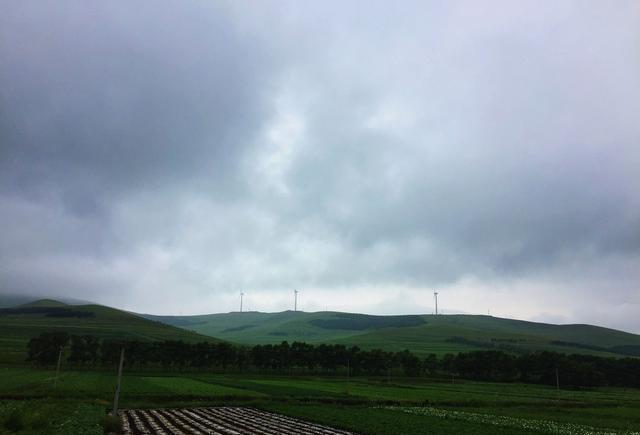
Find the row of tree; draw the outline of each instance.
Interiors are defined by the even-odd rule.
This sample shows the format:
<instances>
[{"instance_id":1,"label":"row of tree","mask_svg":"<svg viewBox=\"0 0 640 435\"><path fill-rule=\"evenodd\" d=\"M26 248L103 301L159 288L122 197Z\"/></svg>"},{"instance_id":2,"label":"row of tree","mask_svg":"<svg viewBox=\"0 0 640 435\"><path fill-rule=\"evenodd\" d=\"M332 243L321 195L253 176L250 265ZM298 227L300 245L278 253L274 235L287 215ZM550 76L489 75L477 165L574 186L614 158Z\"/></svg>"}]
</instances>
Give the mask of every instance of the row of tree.
<instances>
[{"instance_id":1,"label":"row of tree","mask_svg":"<svg viewBox=\"0 0 640 435\"><path fill-rule=\"evenodd\" d=\"M181 341L165 341L149 342L101 340L93 336L71 336L60 332L42 334L28 342L28 360L39 366L54 365L62 354L66 364L90 367L117 365L121 349L125 349L125 367L136 369L157 368L172 370L208 370L239 371L256 370L280 373L316 373L360 375L451 376L474 380L554 384L559 380L563 386L603 386L607 385L640 387L640 358L604 358L590 355L566 354L545 351L515 355L498 350L480 351L446 355L440 359L433 353L422 359L407 350L400 352L389 352L378 349L364 350L354 346L320 344L316 346L301 342L260 345L249 347L234 346L225 342L216 343L204 342L192 344Z\"/></svg>"}]
</instances>

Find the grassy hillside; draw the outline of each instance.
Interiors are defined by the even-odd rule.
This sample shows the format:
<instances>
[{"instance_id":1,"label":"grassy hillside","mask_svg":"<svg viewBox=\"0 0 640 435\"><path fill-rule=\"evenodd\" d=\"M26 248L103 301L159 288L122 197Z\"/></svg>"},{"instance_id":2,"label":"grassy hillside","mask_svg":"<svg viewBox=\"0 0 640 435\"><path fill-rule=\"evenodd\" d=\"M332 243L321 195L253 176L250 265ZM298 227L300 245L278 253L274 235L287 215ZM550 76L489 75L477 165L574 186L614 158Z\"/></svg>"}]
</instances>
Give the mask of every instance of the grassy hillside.
<instances>
[{"instance_id":1,"label":"grassy hillside","mask_svg":"<svg viewBox=\"0 0 640 435\"><path fill-rule=\"evenodd\" d=\"M71 334L80 335L88 334L103 338L111 338L146 341L151 340L182 340L190 342L211 341L215 339L169 325L154 321L123 311L99 305L67 305L57 301L41 300L15 307L0 309L0 363L18 363L24 361L26 354L26 346L29 339L46 331L65 331Z\"/></svg>"},{"instance_id":2,"label":"grassy hillside","mask_svg":"<svg viewBox=\"0 0 640 435\"><path fill-rule=\"evenodd\" d=\"M620 331L589 325L555 325L486 316L468 315L450 315L432 316L424 316L427 322L422 326L407 328L392 328L373 331L355 337L350 341L364 348L383 347L394 350L412 349L419 353L431 352L440 353L496 348L510 351L533 350L550 350L567 353L585 353L603 356L620 356L632 353L640 354L640 336Z\"/></svg>"},{"instance_id":3,"label":"grassy hillside","mask_svg":"<svg viewBox=\"0 0 640 435\"><path fill-rule=\"evenodd\" d=\"M327 312L311 313L284 311L280 313L267 313L253 312L217 314L213 314L198 316L155 316L145 315L145 317L188 329L205 335L209 335L240 343L253 344L278 343L284 340L293 341L305 341L309 343L316 343L327 342L362 334L372 330L355 324L358 319L348 320L346 325L325 325L319 322L330 320L341 320L342 313ZM373 318L382 316L364 316Z\"/></svg>"},{"instance_id":4,"label":"grassy hillside","mask_svg":"<svg viewBox=\"0 0 640 435\"><path fill-rule=\"evenodd\" d=\"M568 353L586 353L604 356L640 355L640 335L589 325L556 325L477 315L371 316L367 315L331 312L310 313L286 311L278 313L243 312L194 316L150 316L146 317L207 335L246 344L278 343L283 340L315 343L328 342L357 345L363 348L382 348L395 351L409 349L420 354L455 352L495 348L516 351L545 349Z\"/></svg>"}]
</instances>

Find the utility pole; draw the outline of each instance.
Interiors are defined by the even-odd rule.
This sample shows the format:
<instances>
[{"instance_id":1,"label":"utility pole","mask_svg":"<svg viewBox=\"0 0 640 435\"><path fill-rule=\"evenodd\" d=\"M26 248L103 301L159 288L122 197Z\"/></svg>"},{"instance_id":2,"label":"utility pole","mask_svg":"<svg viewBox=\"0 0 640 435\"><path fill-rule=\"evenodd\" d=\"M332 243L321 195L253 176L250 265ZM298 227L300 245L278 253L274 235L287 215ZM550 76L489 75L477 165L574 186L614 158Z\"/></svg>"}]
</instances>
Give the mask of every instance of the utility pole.
<instances>
[{"instance_id":1,"label":"utility pole","mask_svg":"<svg viewBox=\"0 0 640 435\"><path fill-rule=\"evenodd\" d=\"M435 315L438 315L438 292L435 292L434 290L435 307Z\"/></svg>"},{"instance_id":2,"label":"utility pole","mask_svg":"<svg viewBox=\"0 0 640 435\"><path fill-rule=\"evenodd\" d=\"M56 374L54 382L54 389L57 385L58 379L61 365L62 351L62 346L60 346L56 369Z\"/></svg>"},{"instance_id":3,"label":"utility pole","mask_svg":"<svg viewBox=\"0 0 640 435\"><path fill-rule=\"evenodd\" d=\"M242 291L240 294L241 298L240 299L240 313L244 312L243 311L243 298L244 294Z\"/></svg>"},{"instance_id":4,"label":"utility pole","mask_svg":"<svg viewBox=\"0 0 640 435\"><path fill-rule=\"evenodd\" d=\"M347 395L349 394L350 380L350 360L348 357L347 362L347 390L346 388Z\"/></svg>"},{"instance_id":5,"label":"utility pole","mask_svg":"<svg viewBox=\"0 0 640 435\"><path fill-rule=\"evenodd\" d=\"M124 357L125 351L124 347L122 347L121 351L118 371L118 375L116 388L114 396L113 415L117 417L119 397L121 386L121 382L123 366Z\"/></svg>"},{"instance_id":6,"label":"utility pole","mask_svg":"<svg viewBox=\"0 0 640 435\"><path fill-rule=\"evenodd\" d=\"M295 290L294 288L294 312L297 312L297 304L298 290Z\"/></svg>"}]
</instances>

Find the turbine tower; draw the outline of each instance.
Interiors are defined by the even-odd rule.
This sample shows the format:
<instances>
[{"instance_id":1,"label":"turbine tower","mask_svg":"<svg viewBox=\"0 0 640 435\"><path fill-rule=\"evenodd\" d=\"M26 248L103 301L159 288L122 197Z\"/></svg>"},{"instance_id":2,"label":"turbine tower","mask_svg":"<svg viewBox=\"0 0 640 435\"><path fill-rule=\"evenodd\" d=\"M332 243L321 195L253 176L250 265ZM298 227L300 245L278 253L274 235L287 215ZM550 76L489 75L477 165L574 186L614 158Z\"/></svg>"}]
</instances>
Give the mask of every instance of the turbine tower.
<instances>
[{"instance_id":1,"label":"turbine tower","mask_svg":"<svg viewBox=\"0 0 640 435\"><path fill-rule=\"evenodd\" d=\"M243 300L244 292L241 292L240 295L240 313L244 312L243 311Z\"/></svg>"},{"instance_id":2,"label":"turbine tower","mask_svg":"<svg viewBox=\"0 0 640 435\"><path fill-rule=\"evenodd\" d=\"M297 304L298 290L294 289L294 312L297 312Z\"/></svg>"},{"instance_id":3,"label":"turbine tower","mask_svg":"<svg viewBox=\"0 0 640 435\"><path fill-rule=\"evenodd\" d=\"M435 292L434 290L435 307L435 315L438 315L438 292Z\"/></svg>"}]
</instances>

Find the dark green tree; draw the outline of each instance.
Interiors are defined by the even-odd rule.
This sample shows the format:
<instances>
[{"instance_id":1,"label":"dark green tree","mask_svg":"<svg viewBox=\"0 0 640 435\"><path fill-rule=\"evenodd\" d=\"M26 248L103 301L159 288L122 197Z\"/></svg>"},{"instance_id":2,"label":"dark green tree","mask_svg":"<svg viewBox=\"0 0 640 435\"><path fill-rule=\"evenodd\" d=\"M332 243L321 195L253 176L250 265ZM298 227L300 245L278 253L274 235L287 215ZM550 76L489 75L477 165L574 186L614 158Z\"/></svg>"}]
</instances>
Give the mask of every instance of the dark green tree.
<instances>
[{"instance_id":1,"label":"dark green tree","mask_svg":"<svg viewBox=\"0 0 640 435\"><path fill-rule=\"evenodd\" d=\"M27 360L41 366L48 366L56 364L58 359L59 353L69 342L69 335L65 332L45 332L31 339L28 344L28 355Z\"/></svg>"}]
</instances>

